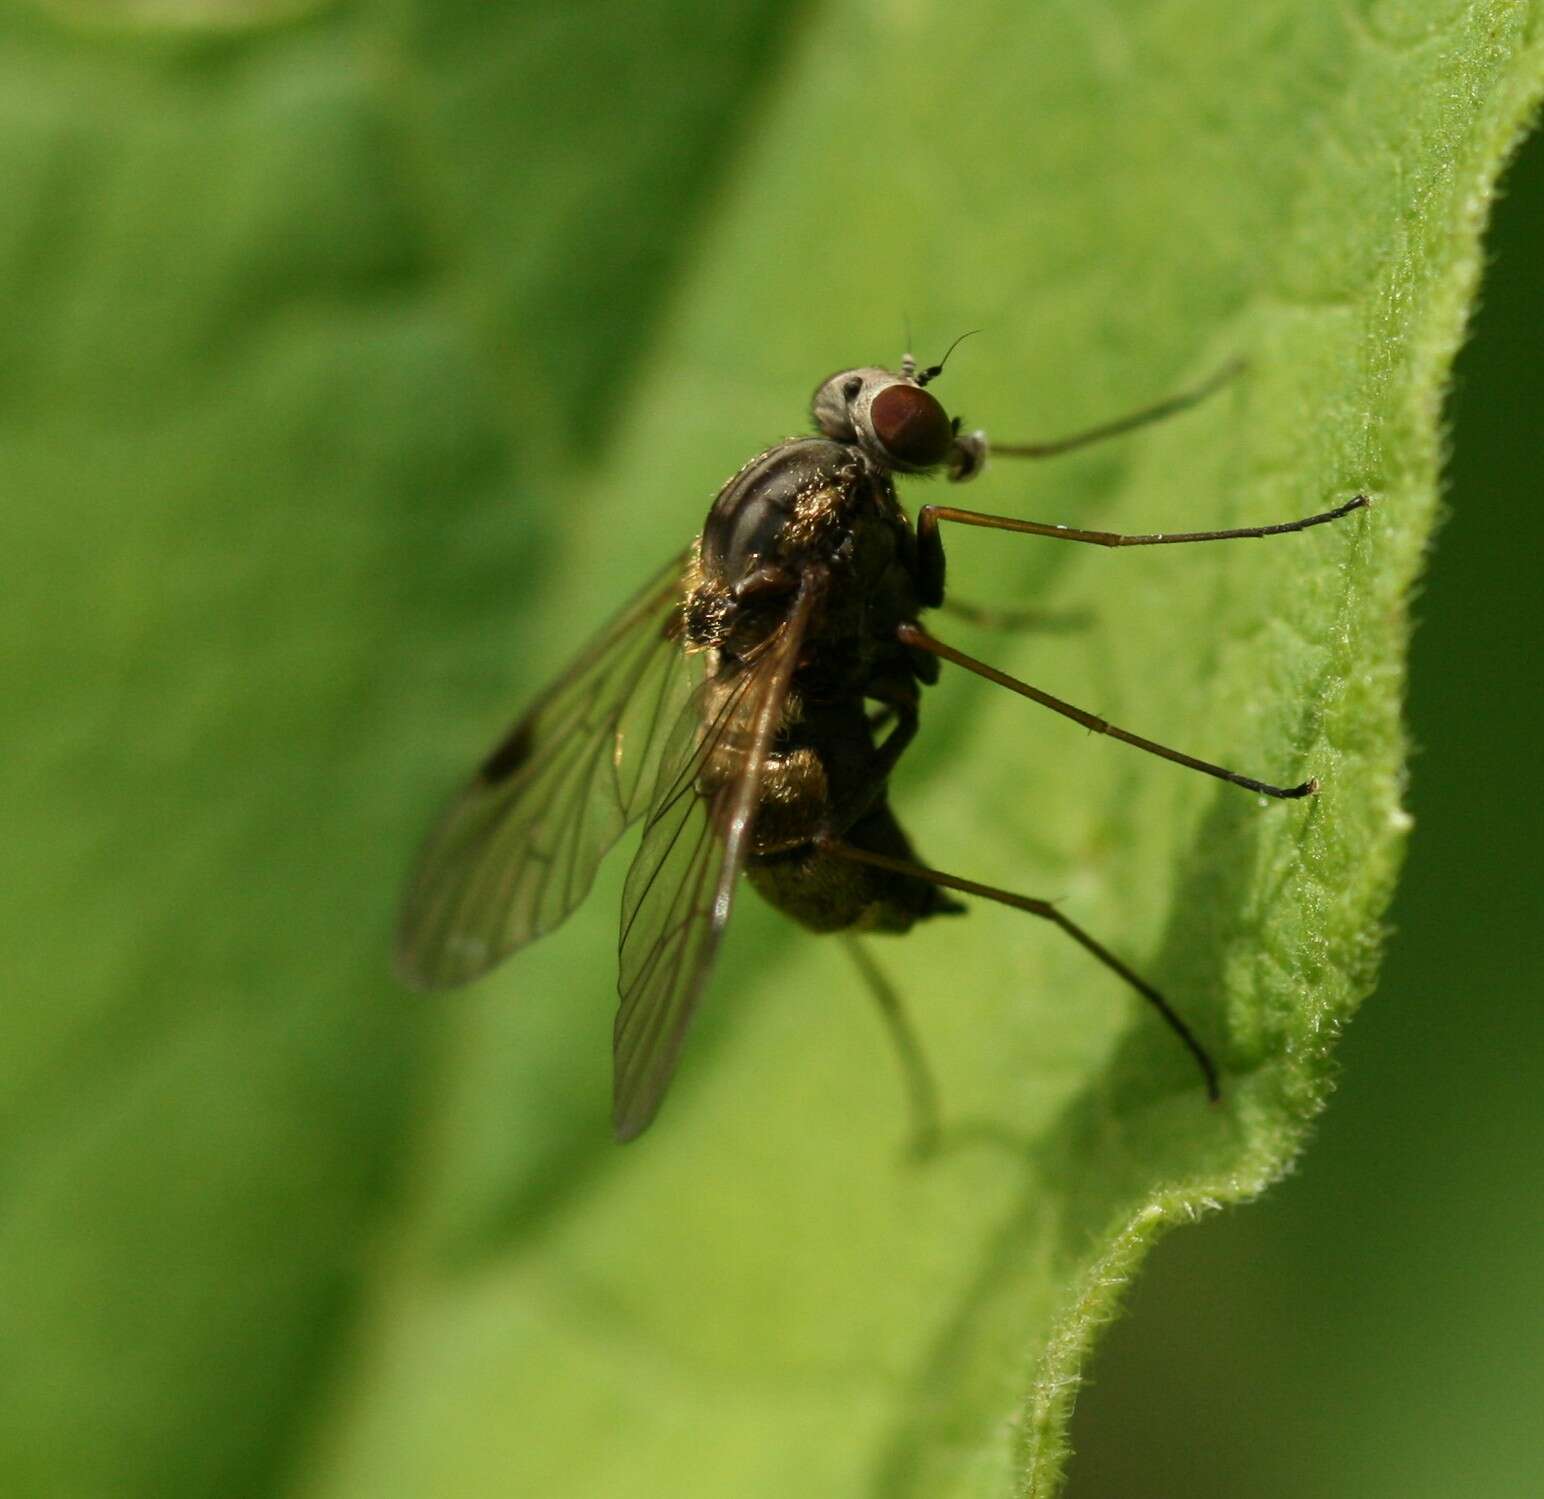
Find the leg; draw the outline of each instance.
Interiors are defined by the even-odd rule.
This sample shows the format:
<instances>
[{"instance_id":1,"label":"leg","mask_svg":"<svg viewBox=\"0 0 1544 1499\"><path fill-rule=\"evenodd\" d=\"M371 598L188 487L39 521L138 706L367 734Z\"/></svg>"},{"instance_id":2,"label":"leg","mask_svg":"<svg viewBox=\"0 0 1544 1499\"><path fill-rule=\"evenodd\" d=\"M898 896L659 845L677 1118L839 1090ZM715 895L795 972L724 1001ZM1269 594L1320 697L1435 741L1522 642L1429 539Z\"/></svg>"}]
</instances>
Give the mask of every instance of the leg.
<instances>
[{"instance_id":1,"label":"leg","mask_svg":"<svg viewBox=\"0 0 1544 1499\"><path fill-rule=\"evenodd\" d=\"M878 1005L883 1022L895 1047L903 1071L913 1123L913 1152L920 1157L930 1154L937 1144L939 1133L939 1116L936 1087L914 1030L898 993L874 960L866 945L850 933L844 933L844 944Z\"/></svg>"},{"instance_id":2,"label":"leg","mask_svg":"<svg viewBox=\"0 0 1544 1499\"><path fill-rule=\"evenodd\" d=\"M1369 508L1372 502L1366 495L1359 495L1332 510L1289 522L1263 526L1196 532L1132 534L1088 530L995 516L944 506L927 505L919 512L917 528L919 544L925 531L935 536L939 520L945 520L968 525L1109 547L1164 545L1234 539L1259 538L1297 532L1337 520L1356 510Z\"/></svg>"},{"instance_id":3,"label":"leg","mask_svg":"<svg viewBox=\"0 0 1544 1499\"><path fill-rule=\"evenodd\" d=\"M913 648L927 651L976 673L1082 725L1091 732L1104 734L1162 758L1264 795L1282 799L1297 799L1315 794L1320 787L1314 777L1294 787L1280 787L1244 776L1222 767L1188 755L1125 730L988 665L933 638L916 626L903 623L896 632L903 643Z\"/></svg>"},{"instance_id":4,"label":"leg","mask_svg":"<svg viewBox=\"0 0 1544 1499\"><path fill-rule=\"evenodd\" d=\"M918 694L914 681L907 681L892 689L888 684L881 682L870 684L865 694L881 705L879 712L895 720L886 737L876 749L868 769L869 778L880 785L887 779L918 730L919 717Z\"/></svg>"},{"instance_id":5,"label":"leg","mask_svg":"<svg viewBox=\"0 0 1544 1499\"><path fill-rule=\"evenodd\" d=\"M833 839L820 844L824 851L836 857L891 870L953 890L992 900L1052 921L1153 1005L1192 1055L1203 1074L1208 1098L1215 1102L1220 1096L1216 1067L1190 1029L1160 993L1049 902L940 873L920 865L878 854Z\"/></svg>"},{"instance_id":6,"label":"leg","mask_svg":"<svg viewBox=\"0 0 1544 1499\"><path fill-rule=\"evenodd\" d=\"M866 688L866 696L880 705L864 716L869 735L874 736L888 729L885 739L874 748L862 775L841 802L833 802L830 812L831 826L846 827L866 815L883 792L891 773L918 730L918 696L915 680L908 679L902 682L877 681Z\"/></svg>"},{"instance_id":7,"label":"leg","mask_svg":"<svg viewBox=\"0 0 1544 1499\"><path fill-rule=\"evenodd\" d=\"M987 451L1003 456L1039 458L1055 456L1150 425L1196 405L1241 373L1244 368L1243 360L1233 360L1199 386L1116 419L1063 438L1035 443L991 445Z\"/></svg>"},{"instance_id":8,"label":"leg","mask_svg":"<svg viewBox=\"0 0 1544 1499\"><path fill-rule=\"evenodd\" d=\"M1194 406L1241 373L1246 366L1243 360L1235 359L1197 387L1116 419L1059 439L1030 443L996 445L989 442L984 432L958 433L948 467L950 482L962 482L975 477L982 469L990 452L1003 456L1037 458L1056 456L1118 436L1157 422ZM929 378L938 371L926 372Z\"/></svg>"},{"instance_id":9,"label":"leg","mask_svg":"<svg viewBox=\"0 0 1544 1499\"><path fill-rule=\"evenodd\" d=\"M1373 504L1366 495L1358 495L1334 509L1296 520L1265 526L1194 532L1131 534L1089 530L985 514L949 506L924 505L918 513L916 527L918 583L919 598L924 607L940 607L944 598L945 558L938 524L942 521L1113 548L1133 546L1166 545L1238 539L1251 539L1297 532L1334 521Z\"/></svg>"}]
</instances>

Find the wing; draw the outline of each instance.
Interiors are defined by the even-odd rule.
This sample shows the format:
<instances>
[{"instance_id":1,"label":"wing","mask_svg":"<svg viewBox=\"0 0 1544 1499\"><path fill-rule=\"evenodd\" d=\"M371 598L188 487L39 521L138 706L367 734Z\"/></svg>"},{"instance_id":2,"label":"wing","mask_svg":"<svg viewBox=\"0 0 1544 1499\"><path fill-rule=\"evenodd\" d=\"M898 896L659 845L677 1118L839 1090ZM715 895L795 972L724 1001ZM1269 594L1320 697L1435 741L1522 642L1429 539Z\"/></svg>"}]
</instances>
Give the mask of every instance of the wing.
<instances>
[{"instance_id":1,"label":"wing","mask_svg":"<svg viewBox=\"0 0 1544 1499\"><path fill-rule=\"evenodd\" d=\"M613 1124L619 1140L635 1138L653 1119L675 1069L684 1036L707 977L731 909L735 886L747 853L769 747L778 728L817 590L808 577L786 619L756 657L703 681L683 710L662 761L650 815L624 890L620 946L619 1007L614 1030Z\"/></svg>"},{"instance_id":2,"label":"wing","mask_svg":"<svg viewBox=\"0 0 1544 1499\"><path fill-rule=\"evenodd\" d=\"M418 858L401 911L396 940L397 973L413 987L432 989L464 984L489 970L512 951L559 924L587 894L603 855L644 808L643 797L653 785L670 727L691 692L691 676L679 643L685 555L676 558L632 599L501 740L435 826Z\"/></svg>"}]
</instances>

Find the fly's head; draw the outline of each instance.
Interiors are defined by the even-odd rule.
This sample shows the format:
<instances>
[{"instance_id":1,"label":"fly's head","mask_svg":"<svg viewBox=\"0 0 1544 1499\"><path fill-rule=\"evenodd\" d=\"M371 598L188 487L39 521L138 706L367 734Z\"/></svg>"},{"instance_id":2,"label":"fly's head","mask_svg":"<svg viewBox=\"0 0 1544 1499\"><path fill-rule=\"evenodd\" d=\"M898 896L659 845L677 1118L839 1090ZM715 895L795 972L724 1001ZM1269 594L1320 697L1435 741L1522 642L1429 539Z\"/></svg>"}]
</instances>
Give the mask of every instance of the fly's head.
<instances>
[{"instance_id":1,"label":"fly's head","mask_svg":"<svg viewBox=\"0 0 1544 1499\"><path fill-rule=\"evenodd\" d=\"M938 366L919 372L908 354L897 371L867 366L840 371L823 381L812 398L812 416L822 435L857 446L871 467L882 473L929 474L945 466L951 479L970 478L980 467L985 448L977 434L963 434L959 418L951 419L926 384L940 372Z\"/></svg>"}]
</instances>

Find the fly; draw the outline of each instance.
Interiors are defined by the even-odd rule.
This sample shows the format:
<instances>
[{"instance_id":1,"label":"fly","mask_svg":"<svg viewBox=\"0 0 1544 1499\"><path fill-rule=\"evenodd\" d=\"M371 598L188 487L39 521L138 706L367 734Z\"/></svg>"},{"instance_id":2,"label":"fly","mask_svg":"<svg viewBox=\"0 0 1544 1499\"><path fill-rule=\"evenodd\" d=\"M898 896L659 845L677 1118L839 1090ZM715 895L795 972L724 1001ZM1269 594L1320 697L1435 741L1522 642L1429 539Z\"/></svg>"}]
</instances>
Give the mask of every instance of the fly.
<instances>
[{"instance_id":1,"label":"fly","mask_svg":"<svg viewBox=\"0 0 1544 1499\"><path fill-rule=\"evenodd\" d=\"M920 369L908 354L897 369L849 368L820 383L811 402L816 434L782 441L753 458L718 491L696 543L665 565L546 690L491 751L428 837L405 895L395 946L398 973L415 988L443 989L471 982L562 921L587 894L602 857L631 822L643 818L643 838L625 881L619 948L619 1005L614 1028L613 1126L620 1141L634 1138L653 1120L673 1076L690 1021L708 981L742 873L765 899L811 931L846 933L899 1046L918 1114L931 1119L931 1086L898 1000L853 933L907 931L919 921L962 912L961 894L999 902L1052 922L1150 1004L1196 1061L1210 1099L1219 1097L1217 1066L1165 996L1051 902L942 872L920 861L888 802L888 777L918 730L920 694L947 662L978 674L1092 730L1268 798L1299 799L1317 792L1316 779L1279 787L1224 768L1128 731L954 649L922 627L921 614L945 604L944 522L1114 548L1277 536L1335 521L1371 503L1361 494L1331 510L1281 524L1225 530L1137 535L1064 527L935 504L922 505L914 527L896 496L895 476L939 474L959 483L980 473L990 449L984 433L964 431L928 388L943 365ZM1049 457L1133 430L1194 404L1235 370L1196 390L1058 441L991 447L999 457Z\"/></svg>"}]
</instances>

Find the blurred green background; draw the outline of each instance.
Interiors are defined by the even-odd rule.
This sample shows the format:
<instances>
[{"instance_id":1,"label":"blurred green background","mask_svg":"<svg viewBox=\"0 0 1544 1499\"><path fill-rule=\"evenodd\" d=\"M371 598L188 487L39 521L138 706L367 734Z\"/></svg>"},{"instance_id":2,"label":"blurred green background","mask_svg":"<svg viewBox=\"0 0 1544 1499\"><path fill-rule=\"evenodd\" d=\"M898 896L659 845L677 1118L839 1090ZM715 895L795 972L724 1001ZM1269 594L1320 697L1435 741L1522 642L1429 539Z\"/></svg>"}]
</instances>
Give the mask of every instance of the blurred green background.
<instances>
[{"instance_id":1,"label":"blurred green background","mask_svg":"<svg viewBox=\"0 0 1544 1499\"><path fill-rule=\"evenodd\" d=\"M1492 13L1512 43L1539 20L1525 5L1376 0L1332 12L1204 3L1025 8L1013 0L937 37L927 5L0 3L0 689L20 753L3 793L7 1010L0 1137L0 1496L459 1494L460 1433L551 1449L550 1472L582 1475L601 1446L638 1457L637 1493L686 1492L646 1459L716 1447L805 1493L798 1444L822 1440L879 1495L916 1453L968 1449L968 1414L997 1413L1023 1394L1007 1309L976 1386L894 1335L885 1302L848 1307L855 1333L802 1291L834 1261L832 1285L896 1281L921 1305L1019 1167L969 1159L918 1183L895 1169L899 1108L871 1018L856 1007L724 1003L693 1036L693 1115L651 1155L603 1142L616 869L560 937L473 997L424 1008L384 973L398 867L446 784L621 586L695 525L711 482L745 456L745 435L795 425L789 392L911 316L930 336L985 321L968 388L1052 432L1155 394L1264 339L1254 381L1137 448L1091 455L1024 489L1079 516L1166 518L1228 482L1240 507L1300 499L1295 469L1321 450L1331 485L1401 471L1372 415L1356 448L1356 413L1263 439L1353 388L1377 412L1406 351L1358 347L1354 307L1394 254L1347 189L1386 150L1391 160L1452 101L1396 107L1410 77L1456 77L1440 51ZM1079 1417L1073 1493L1531 1493L1539 1484L1531 506L1537 497L1542 157L1522 158L1496 237L1481 334L1463 358L1450 491L1454 512L1419 601L1411 805L1418 824L1381 992L1344 1045L1345 1079L1298 1176L1261 1204L1171 1238L1112 1332ZM1076 968L974 916L969 971L1002 994L933 1050L964 1091L989 1077L1038 1126L1108 1069L1155 1110L1184 1066L1124 1009L1027 1016L1004 981ZM1166 922L1142 861L1161 861L1197 791L1095 753L1055 766L1058 786L1121 800L1122 819L1077 822L1073 792L1046 795L1055 727L1025 723L1018 703L988 709L1041 776L1028 865L1156 947ZM1017 764L933 773L974 735L981 702L946 682L910 772L931 836L986 846L1020 799ZM1096 612L1170 621L1231 610L1297 554L1159 561L1125 574ZM1036 647L1120 703L1173 693L1170 723L1212 703L1146 654L1097 660L1100 634ZM974 578L1013 598L1080 562L960 544ZM841 984L749 902L732 940L775 956L792 989ZM695 1237L702 1257L678 1268L723 1324L680 1334L650 1264ZM749 1056L808 1063L790 1085L795 1129L757 1129ZM700 1433L700 1388L742 1379L742 1325L797 1330ZM640 1197L658 1241L596 1241L585 1194ZM842 1215L885 1199L881 1229L922 1225L875 1273ZM1277 183L1302 191L1324 238L1278 247ZM518 1423L520 1392L568 1379L570 1426ZM1378 181L1373 221L1420 240L1399 174ZM960 950L918 942L903 961L939 983ZM1227 730L1256 751L1278 720Z\"/></svg>"},{"instance_id":2,"label":"blurred green background","mask_svg":"<svg viewBox=\"0 0 1544 1499\"><path fill-rule=\"evenodd\" d=\"M1448 511L1417 601L1408 716L1415 750L1407 805L1416 819L1379 988L1341 1042L1342 1083L1296 1173L1257 1203L1164 1240L1096 1359L1075 1419L1070 1496L1523 1496L1544 1493L1544 1153L1539 1140L1544 1078L1544 885L1539 866L1544 820L1536 785L1542 717L1537 666L1544 628L1536 531L1544 488L1544 141L1533 140L1512 165L1487 243L1488 265L1472 339L1459 358L1449 409Z\"/></svg>"}]
</instances>

